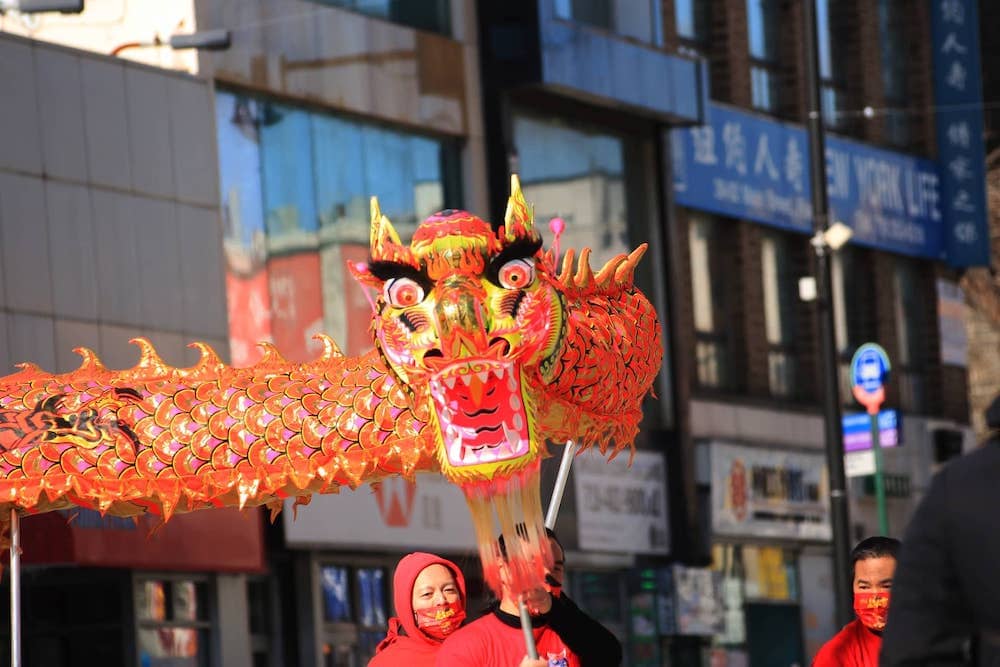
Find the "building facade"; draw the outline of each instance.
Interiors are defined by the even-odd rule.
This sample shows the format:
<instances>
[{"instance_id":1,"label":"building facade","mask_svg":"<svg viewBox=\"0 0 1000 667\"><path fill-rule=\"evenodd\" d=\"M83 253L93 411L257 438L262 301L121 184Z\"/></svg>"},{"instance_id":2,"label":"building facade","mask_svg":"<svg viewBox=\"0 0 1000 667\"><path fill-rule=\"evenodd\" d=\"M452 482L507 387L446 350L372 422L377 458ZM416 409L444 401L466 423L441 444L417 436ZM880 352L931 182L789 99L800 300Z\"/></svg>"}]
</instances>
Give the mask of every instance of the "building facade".
<instances>
[{"instance_id":1,"label":"building facade","mask_svg":"<svg viewBox=\"0 0 1000 667\"><path fill-rule=\"evenodd\" d=\"M637 279L662 316L666 356L629 473L588 454L578 459L556 529L567 548L570 595L623 639L628 665L805 663L834 631L831 545L816 302L800 299L799 280L815 273L804 120L807 106L800 3L763 0L563 0L383 2L280 0L111 3L91 0L82 15L3 16L0 29L197 76L162 73L154 86L150 68L6 37L1 44L21 59L4 59L21 103L7 108L0 161L4 283L0 361L35 360L46 368L69 369L68 349L90 342L113 368L131 365L124 339L145 333L176 363L191 362L181 344L207 338L238 367L259 360L258 340L272 341L289 360L304 361L319 353L313 334L326 331L351 355L367 348L370 305L344 269L368 254L368 196L375 195L404 238L427 214L458 206L495 220L502 216L511 172L517 172L540 225L563 219L562 248L592 247L592 265L649 242ZM894 364L885 407L897 409L897 446L885 451L890 532L898 536L935 467L975 443L969 425L968 353L956 264L968 250L949 241L957 227L942 145L942 117L923 111L940 101L937 28L976 17L969 0L909 11L900 0L818 2L822 112L830 136L826 159L832 214L856 234L834 257L834 303L844 413L852 412L849 361L860 343L878 342ZM151 589L143 566L92 557L72 561L115 573L118 588L135 592L131 615L158 595L211 600L239 623L222 624L217 610L195 623L164 617L161 623L197 632L206 651L180 656L189 665L364 665L386 628L393 565L407 550L433 550L463 565L474 600L484 599L465 505L456 489L429 476L415 484L390 479L376 489L320 497L264 527L261 557L234 575L216 563L196 561L194 578L161 577ZM850 479L852 538L878 532L870 475ZM164 45L172 33L229 29L232 45L225 51L174 51ZM72 254L80 209L97 232L89 260ZM152 620L120 640L129 665ZM558 456L543 465L543 498L551 491ZM7 222L42 215L50 232ZM13 280L34 268L41 280L14 291ZM35 209L9 193L41 191ZM103 250L131 243L110 262ZM73 65L50 65L50 51ZM37 132L15 132L29 118ZM112 128L127 133L124 151ZM65 81L81 82L70 98Z\"/></svg>"},{"instance_id":2,"label":"building facade","mask_svg":"<svg viewBox=\"0 0 1000 667\"><path fill-rule=\"evenodd\" d=\"M3 288L0 298L0 359L6 375L14 363L31 360L51 372L68 372L81 365L73 347L92 348L109 368L130 368L140 360L130 338L147 337L167 363L181 367L193 364L198 355L184 344L202 339L228 357L228 335L218 196L211 84L183 74L0 33L0 59L5 90L0 120L0 226ZM96 511L82 509L27 517L22 523L23 569L23 659L29 665L108 664L251 664L250 611L264 607L265 543L261 513L228 511L184 515L156 532L156 519L130 520L104 518ZM10 640L8 621L2 628L5 647Z\"/></svg>"}]
</instances>

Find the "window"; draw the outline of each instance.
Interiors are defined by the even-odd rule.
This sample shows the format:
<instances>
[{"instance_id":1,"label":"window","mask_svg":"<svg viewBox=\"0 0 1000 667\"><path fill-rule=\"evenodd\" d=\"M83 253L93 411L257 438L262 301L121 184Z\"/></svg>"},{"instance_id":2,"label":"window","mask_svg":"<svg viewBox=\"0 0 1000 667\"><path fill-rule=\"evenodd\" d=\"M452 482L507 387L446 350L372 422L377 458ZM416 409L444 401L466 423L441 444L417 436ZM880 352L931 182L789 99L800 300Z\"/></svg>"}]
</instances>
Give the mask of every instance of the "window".
<instances>
[{"instance_id":1,"label":"window","mask_svg":"<svg viewBox=\"0 0 1000 667\"><path fill-rule=\"evenodd\" d=\"M710 36L709 11L709 0L674 0L676 28L678 35L681 39L701 45L707 42Z\"/></svg>"},{"instance_id":2,"label":"window","mask_svg":"<svg viewBox=\"0 0 1000 667\"><path fill-rule=\"evenodd\" d=\"M879 0L878 9L879 30L881 49L881 70L884 96L889 109L885 116L885 129L887 141L896 146L905 148L909 145L910 139L908 116L904 110L907 106L908 91L907 80L907 60L904 23L907 11L903 0Z\"/></svg>"},{"instance_id":3,"label":"window","mask_svg":"<svg viewBox=\"0 0 1000 667\"><path fill-rule=\"evenodd\" d=\"M332 667L350 667L367 664L374 654L378 643L385 637L388 615L385 569L376 567L362 567L354 568L337 564L322 564L319 569L322 595L322 616L324 628L324 647L325 665Z\"/></svg>"},{"instance_id":4,"label":"window","mask_svg":"<svg viewBox=\"0 0 1000 667\"><path fill-rule=\"evenodd\" d=\"M561 248L592 248L591 266L600 266L613 256L631 251L627 224L628 216L624 177L625 147L623 138L575 124L571 125L556 118L543 118L517 113L513 120L514 135L524 196L534 207L536 220L543 225L556 216L564 219L565 229L560 244Z\"/></svg>"},{"instance_id":5,"label":"window","mask_svg":"<svg viewBox=\"0 0 1000 667\"><path fill-rule=\"evenodd\" d=\"M252 662L252 667L269 667L274 663L278 649L276 645L277 641L274 635L274 624L272 620L277 613L276 609L279 603L276 596L272 591L269 580L263 577L248 577L247 585L248 627L249 627Z\"/></svg>"},{"instance_id":6,"label":"window","mask_svg":"<svg viewBox=\"0 0 1000 667\"><path fill-rule=\"evenodd\" d=\"M204 579L173 577L156 578L137 578L134 585L134 609L137 626L137 642L138 664L150 667L208 667L210 663L210 617L208 603L209 582Z\"/></svg>"},{"instance_id":7,"label":"window","mask_svg":"<svg viewBox=\"0 0 1000 667\"><path fill-rule=\"evenodd\" d=\"M732 368L731 333L731 323L728 316L729 304L729 295L721 277L732 267L732 256L722 241L719 221L708 216L692 211L689 232L689 245L695 332L696 380L702 388L734 389L734 373Z\"/></svg>"},{"instance_id":8,"label":"window","mask_svg":"<svg viewBox=\"0 0 1000 667\"><path fill-rule=\"evenodd\" d=\"M778 34L779 6L777 0L746 0L749 40L752 107L769 112L775 112L780 105L778 72L779 52Z\"/></svg>"},{"instance_id":9,"label":"window","mask_svg":"<svg viewBox=\"0 0 1000 667\"><path fill-rule=\"evenodd\" d=\"M914 260L897 258L894 273L895 292L894 315L898 346L897 359L893 361L900 390L900 404L903 409L911 412L922 413L926 407L926 388L924 382L925 358L921 345L928 327L926 312L926 294L918 267Z\"/></svg>"},{"instance_id":10,"label":"window","mask_svg":"<svg viewBox=\"0 0 1000 667\"><path fill-rule=\"evenodd\" d=\"M835 129L844 125L844 118L842 114L847 105L846 93L845 54L842 53L844 44L843 31L839 29L838 17L832 10L842 6L831 0L817 0L816 11L819 65L821 84L821 113L826 126Z\"/></svg>"},{"instance_id":11,"label":"window","mask_svg":"<svg viewBox=\"0 0 1000 667\"><path fill-rule=\"evenodd\" d=\"M658 45L662 45L662 31L659 0L553 0L555 13L558 18L611 32L643 42Z\"/></svg>"},{"instance_id":12,"label":"window","mask_svg":"<svg viewBox=\"0 0 1000 667\"><path fill-rule=\"evenodd\" d=\"M772 396L789 397L795 393L796 383L795 328L794 324L797 283L792 276L789 240L787 236L769 232L762 237L761 254L765 324L768 347L769 387Z\"/></svg>"},{"instance_id":13,"label":"window","mask_svg":"<svg viewBox=\"0 0 1000 667\"><path fill-rule=\"evenodd\" d=\"M322 345L311 336L322 331L332 335L346 354L358 354L370 348L370 304L346 273L346 261L365 261L369 244L369 195L378 195L383 211L405 238L422 219L447 206L460 206L457 171L458 151L454 142L415 134L239 93L222 91L217 94L218 135L223 203L232 361L238 367L254 363L260 356L256 341L271 339L286 358L301 362L317 357Z\"/></svg>"},{"instance_id":14,"label":"window","mask_svg":"<svg viewBox=\"0 0 1000 667\"><path fill-rule=\"evenodd\" d=\"M857 406L852 397L850 363L857 348L866 342L874 342L877 336L874 298L875 286L870 251L853 246L847 246L832 254L831 268L835 321L835 336L840 364L840 395L844 405Z\"/></svg>"},{"instance_id":15,"label":"window","mask_svg":"<svg viewBox=\"0 0 1000 667\"><path fill-rule=\"evenodd\" d=\"M447 35L451 33L450 1L445 0L311 0L315 2L348 9L363 14L418 29Z\"/></svg>"}]
</instances>

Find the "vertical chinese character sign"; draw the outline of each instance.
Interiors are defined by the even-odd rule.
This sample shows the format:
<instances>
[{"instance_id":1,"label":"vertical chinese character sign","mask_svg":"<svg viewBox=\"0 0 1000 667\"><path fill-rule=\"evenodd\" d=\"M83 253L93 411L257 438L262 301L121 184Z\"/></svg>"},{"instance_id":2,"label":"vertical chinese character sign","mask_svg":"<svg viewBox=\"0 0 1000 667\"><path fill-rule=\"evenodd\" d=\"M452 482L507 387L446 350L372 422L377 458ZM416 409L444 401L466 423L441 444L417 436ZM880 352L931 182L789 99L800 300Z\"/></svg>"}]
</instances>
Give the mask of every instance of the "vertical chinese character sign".
<instances>
[{"instance_id":1,"label":"vertical chinese character sign","mask_svg":"<svg viewBox=\"0 0 1000 667\"><path fill-rule=\"evenodd\" d=\"M977 6L975 0L933 0L932 5L933 54L936 130L941 183L942 210L946 223L946 250L949 263L961 267L989 264L990 244L986 210L981 82Z\"/></svg>"}]
</instances>

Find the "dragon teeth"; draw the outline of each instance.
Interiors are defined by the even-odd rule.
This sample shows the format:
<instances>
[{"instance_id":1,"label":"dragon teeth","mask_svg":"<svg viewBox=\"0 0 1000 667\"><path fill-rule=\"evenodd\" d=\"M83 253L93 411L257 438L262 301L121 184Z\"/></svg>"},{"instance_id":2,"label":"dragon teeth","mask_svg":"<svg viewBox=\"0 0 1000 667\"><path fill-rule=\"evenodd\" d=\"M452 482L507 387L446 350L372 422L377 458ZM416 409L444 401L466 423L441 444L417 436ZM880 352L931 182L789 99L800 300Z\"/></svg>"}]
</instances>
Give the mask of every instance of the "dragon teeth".
<instances>
[{"instance_id":1,"label":"dragon teeth","mask_svg":"<svg viewBox=\"0 0 1000 667\"><path fill-rule=\"evenodd\" d=\"M444 377L444 381L447 386L449 390L454 389L456 379L454 376Z\"/></svg>"},{"instance_id":2,"label":"dragon teeth","mask_svg":"<svg viewBox=\"0 0 1000 667\"><path fill-rule=\"evenodd\" d=\"M463 382L466 386L470 386L472 378L470 374L465 374L460 376Z\"/></svg>"},{"instance_id":3,"label":"dragon teeth","mask_svg":"<svg viewBox=\"0 0 1000 667\"><path fill-rule=\"evenodd\" d=\"M520 441L520 437L517 431L511 429L506 422L502 423L505 439L510 447L512 456L516 449L516 448Z\"/></svg>"},{"instance_id":4,"label":"dragon teeth","mask_svg":"<svg viewBox=\"0 0 1000 667\"><path fill-rule=\"evenodd\" d=\"M478 372L477 376L481 383L485 384L487 381L489 377L489 373L488 371L484 371L479 373Z\"/></svg>"},{"instance_id":5,"label":"dragon teeth","mask_svg":"<svg viewBox=\"0 0 1000 667\"><path fill-rule=\"evenodd\" d=\"M494 368L493 372L497 378L498 379L502 379L505 372L505 368L501 366L502 367L498 367Z\"/></svg>"}]
</instances>

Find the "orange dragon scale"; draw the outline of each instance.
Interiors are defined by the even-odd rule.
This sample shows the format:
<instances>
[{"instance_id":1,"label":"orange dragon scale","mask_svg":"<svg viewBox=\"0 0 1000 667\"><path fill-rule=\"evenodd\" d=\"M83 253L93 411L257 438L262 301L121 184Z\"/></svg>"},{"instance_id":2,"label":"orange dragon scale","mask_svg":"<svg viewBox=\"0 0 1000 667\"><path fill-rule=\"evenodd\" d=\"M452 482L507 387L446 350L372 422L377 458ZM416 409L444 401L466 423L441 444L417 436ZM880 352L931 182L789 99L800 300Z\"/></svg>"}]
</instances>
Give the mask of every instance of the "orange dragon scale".
<instances>
[{"instance_id":1,"label":"orange dragon scale","mask_svg":"<svg viewBox=\"0 0 1000 667\"><path fill-rule=\"evenodd\" d=\"M660 325L652 305L633 283L633 272L646 246L591 270L588 250L567 251L559 267L554 252L545 250L515 176L504 221L494 226L465 211L444 210L423 221L405 246L373 198L369 260L349 267L363 287L377 292L372 323L374 349L359 357L345 357L325 335L323 356L306 364L289 363L269 344L261 361L250 368L226 367L209 347L200 342L201 361L189 369L165 365L148 341L136 338L142 357L134 369L107 370L91 350L77 349L84 361L76 371L54 376L26 362L19 372L0 379L0 501L36 513L77 505L123 516L151 512L164 517L208 507L262 505L280 509L284 500L375 482L386 476L435 470L463 489L472 513L487 583L499 591L496 531L503 531L508 550L506 574L517 591L541 583L549 552L542 525L538 470L548 442L570 441L611 454L632 446L641 416L641 405L661 365Z\"/></svg>"}]
</instances>

